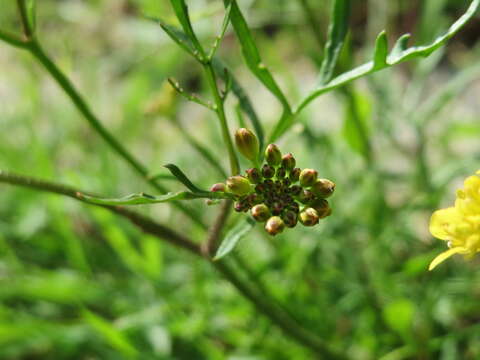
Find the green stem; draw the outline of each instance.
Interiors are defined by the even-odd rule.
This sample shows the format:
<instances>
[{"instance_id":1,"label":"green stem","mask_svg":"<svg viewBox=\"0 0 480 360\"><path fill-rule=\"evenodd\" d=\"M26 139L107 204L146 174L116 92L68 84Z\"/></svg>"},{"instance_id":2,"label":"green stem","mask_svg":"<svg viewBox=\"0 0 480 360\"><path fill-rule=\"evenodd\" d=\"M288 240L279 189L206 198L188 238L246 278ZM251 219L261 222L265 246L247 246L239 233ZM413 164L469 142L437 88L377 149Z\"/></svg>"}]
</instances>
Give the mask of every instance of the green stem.
<instances>
[{"instance_id":1,"label":"green stem","mask_svg":"<svg viewBox=\"0 0 480 360\"><path fill-rule=\"evenodd\" d=\"M220 94L218 87L214 70L211 62L207 62L202 64L203 65L208 83L209 83L216 107L215 111L217 114L220 123L222 134L223 139L228 151L230 163L231 171L232 175L239 174L240 168L238 159L234 149L233 143L231 138L227 120L226 117L224 107L224 102Z\"/></svg>"},{"instance_id":2,"label":"green stem","mask_svg":"<svg viewBox=\"0 0 480 360\"><path fill-rule=\"evenodd\" d=\"M4 171L0 171L0 183L4 183L31 188L41 191L59 194L93 205L103 207L121 216L126 218L145 232L164 240L176 246L184 249L196 255L201 255L199 246L189 239L165 226L153 221L147 217L135 212L119 206L97 205L85 201L82 194L91 194L65 185L49 182Z\"/></svg>"},{"instance_id":3,"label":"green stem","mask_svg":"<svg viewBox=\"0 0 480 360\"><path fill-rule=\"evenodd\" d=\"M26 39L28 40L32 39L33 35L33 32L29 21L25 3L25 0L17 0L17 6L20 16L20 18L24 34Z\"/></svg>"},{"instance_id":4,"label":"green stem","mask_svg":"<svg viewBox=\"0 0 480 360\"><path fill-rule=\"evenodd\" d=\"M25 47L42 65L64 91L73 103L77 109L89 123L92 127L113 149L120 156L142 177L160 192L165 193L168 190L158 183L155 179L149 178L147 169L113 136L109 132L101 123L91 110L87 104L69 80L59 69L46 53L36 39L32 39L26 43ZM174 205L199 225L205 228L205 226L198 216L190 209L182 204L174 203Z\"/></svg>"}]
</instances>

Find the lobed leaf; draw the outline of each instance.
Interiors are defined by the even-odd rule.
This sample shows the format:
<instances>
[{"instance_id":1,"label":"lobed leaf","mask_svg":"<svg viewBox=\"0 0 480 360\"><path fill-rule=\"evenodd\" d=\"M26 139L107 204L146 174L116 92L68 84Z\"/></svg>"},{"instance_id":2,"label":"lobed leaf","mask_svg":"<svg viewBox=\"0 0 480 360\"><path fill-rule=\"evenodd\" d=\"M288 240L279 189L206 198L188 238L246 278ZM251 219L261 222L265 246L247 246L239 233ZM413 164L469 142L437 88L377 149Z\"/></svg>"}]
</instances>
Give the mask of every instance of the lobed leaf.
<instances>
[{"instance_id":1,"label":"lobed leaf","mask_svg":"<svg viewBox=\"0 0 480 360\"><path fill-rule=\"evenodd\" d=\"M422 46L414 46L407 49L407 42L410 36L406 34L400 37L397 41L394 47L386 59L386 65L382 68L386 68L400 63L406 61L421 57L426 57L443 45L463 27L474 15L478 9L480 4L480 0L473 0L465 13L458 20L454 22L444 34L436 38L431 44ZM301 111L312 101L322 94L346 84L354 80L382 69L375 66L375 61L370 61L336 77L326 84L318 87L310 92L300 103L294 112L295 116ZM379 46L383 47L385 45L377 42L376 50L379 56L381 54ZM283 127L282 134L289 128L277 123L277 127ZM376 40L384 42L382 32Z\"/></svg>"},{"instance_id":2,"label":"lobed leaf","mask_svg":"<svg viewBox=\"0 0 480 360\"><path fill-rule=\"evenodd\" d=\"M388 48L388 41L385 30L383 31L377 36L375 45L373 63L373 67L376 71L384 68L388 66L387 62Z\"/></svg>"},{"instance_id":3,"label":"lobed leaf","mask_svg":"<svg viewBox=\"0 0 480 360\"><path fill-rule=\"evenodd\" d=\"M332 5L331 18L332 18L328 33L328 39L325 48L325 54L321 65L320 76L320 84L326 84L332 77L337 61L339 55L344 43L344 41L348 31L348 23L351 11L351 0L335 0Z\"/></svg>"},{"instance_id":4,"label":"lobed leaf","mask_svg":"<svg viewBox=\"0 0 480 360\"><path fill-rule=\"evenodd\" d=\"M234 226L226 235L224 239L219 247L213 260L218 260L222 258L232 251L241 239L255 226L256 222L253 218L247 217Z\"/></svg>"}]
</instances>

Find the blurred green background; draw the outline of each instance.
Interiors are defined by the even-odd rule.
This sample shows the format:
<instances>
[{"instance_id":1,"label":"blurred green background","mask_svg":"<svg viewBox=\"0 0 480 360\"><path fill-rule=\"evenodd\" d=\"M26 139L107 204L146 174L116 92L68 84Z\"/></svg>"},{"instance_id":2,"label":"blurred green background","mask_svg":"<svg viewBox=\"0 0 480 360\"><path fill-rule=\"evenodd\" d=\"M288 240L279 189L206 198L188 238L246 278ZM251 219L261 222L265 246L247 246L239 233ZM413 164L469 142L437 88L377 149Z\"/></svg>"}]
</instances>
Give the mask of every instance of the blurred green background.
<instances>
[{"instance_id":1,"label":"blurred green background","mask_svg":"<svg viewBox=\"0 0 480 360\"><path fill-rule=\"evenodd\" d=\"M243 239L236 252L254 274L305 326L355 359L480 359L480 278L477 261L466 262L456 256L429 274L427 264L446 246L428 234L428 220L433 210L450 205L464 178L479 169L480 27L478 16L444 47L425 60L410 62L363 79L319 98L304 111L298 124L277 143L283 152L293 152L300 167L318 168L320 175L336 182L338 188L331 202L334 214L313 229L298 226L274 238L267 238L260 226ZM146 235L109 212L54 195L0 184L0 359L227 359L232 360L311 359L312 353L284 335L205 262ZM214 115L171 92L165 79L171 75L180 81L184 88L210 98L199 66L169 39L157 25L142 18L145 14L175 21L167 0L38 0L38 32L45 49L72 80L105 125L156 174L169 174L161 165L171 162L181 167L195 183L205 188L225 179L193 149L184 131L220 157L223 169L228 169L228 159ZM125 165L87 124L60 89L29 54L0 43L0 168L67 184L113 197L152 189ZM309 2L319 30L315 36L300 1L240 1L264 59L294 104L315 84L328 25L330 2ZM402 33L411 32L417 45L431 41L465 11L466 1L430 0L354 1L349 38L337 70L347 70L369 59L376 35L385 28L391 43ZM253 100L254 106L267 131L272 129L282 112L278 103L244 67L235 35L229 29L219 52ZM210 44L221 26L223 11L222 1L189 0L194 25L203 43ZM136 208L200 242L207 235L174 208L162 204ZM1 1L0 28L20 32L14 1ZM199 200L193 203L209 223L219 211ZM231 131L238 126L233 96L226 102ZM178 183L165 179L162 184L172 190L183 189ZM357 131L359 123L365 131L366 143ZM232 225L243 216L235 214L230 220Z\"/></svg>"}]
</instances>

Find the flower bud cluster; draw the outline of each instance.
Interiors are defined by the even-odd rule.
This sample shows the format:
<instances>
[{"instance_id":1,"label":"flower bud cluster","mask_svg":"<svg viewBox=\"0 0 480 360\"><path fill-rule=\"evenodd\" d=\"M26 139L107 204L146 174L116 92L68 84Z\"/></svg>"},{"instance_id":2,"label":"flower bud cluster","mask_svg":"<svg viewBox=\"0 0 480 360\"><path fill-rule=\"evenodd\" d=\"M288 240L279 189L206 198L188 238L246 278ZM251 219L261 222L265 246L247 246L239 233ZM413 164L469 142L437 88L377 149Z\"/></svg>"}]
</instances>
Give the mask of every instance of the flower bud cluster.
<instances>
[{"instance_id":1,"label":"flower bud cluster","mask_svg":"<svg viewBox=\"0 0 480 360\"><path fill-rule=\"evenodd\" d=\"M251 168L246 170L246 176L237 175L227 178L225 190L235 195L234 209L238 212L250 212L254 219L259 222L265 222L265 230L271 235L276 235L282 232L286 227L291 228L295 227L299 222L303 225L308 227L317 225L321 219L331 215L331 209L326 198L334 193L335 185L331 180L318 178L318 172L312 169L301 169L296 167L296 161L292 154L282 155L278 147L274 143L266 147L265 156L266 163L260 168ZM236 138L237 145L243 146L242 153L248 154L247 158L251 158L253 150L249 152L247 144L251 144L250 150L257 146L257 142L248 138L256 135L243 130L237 131ZM216 184L215 191L222 185Z\"/></svg>"}]
</instances>

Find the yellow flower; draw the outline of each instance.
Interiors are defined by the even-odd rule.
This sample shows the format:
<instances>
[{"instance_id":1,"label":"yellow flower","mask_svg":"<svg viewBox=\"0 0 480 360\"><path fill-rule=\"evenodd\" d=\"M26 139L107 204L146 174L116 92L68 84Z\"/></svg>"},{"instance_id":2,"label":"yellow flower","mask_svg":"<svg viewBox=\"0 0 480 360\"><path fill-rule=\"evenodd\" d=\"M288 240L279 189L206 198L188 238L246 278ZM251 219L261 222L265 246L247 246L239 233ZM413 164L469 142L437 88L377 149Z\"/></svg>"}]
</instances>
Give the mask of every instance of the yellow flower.
<instances>
[{"instance_id":1,"label":"yellow flower","mask_svg":"<svg viewBox=\"0 0 480 360\"><path fill-rule=\"evenodd\" d=\"M438 255L429 265L429 270L431 270L446 259L455 254L464 254L466 258L470 258L480 251L480 175L480 169L475 175L468 177L464 182L464 188L457 191L457 198L455 202L455 206L435 211L431 217L429 229L432 235L437 238L447 241L448 250Z\"/></svg>"}]
</instances>

